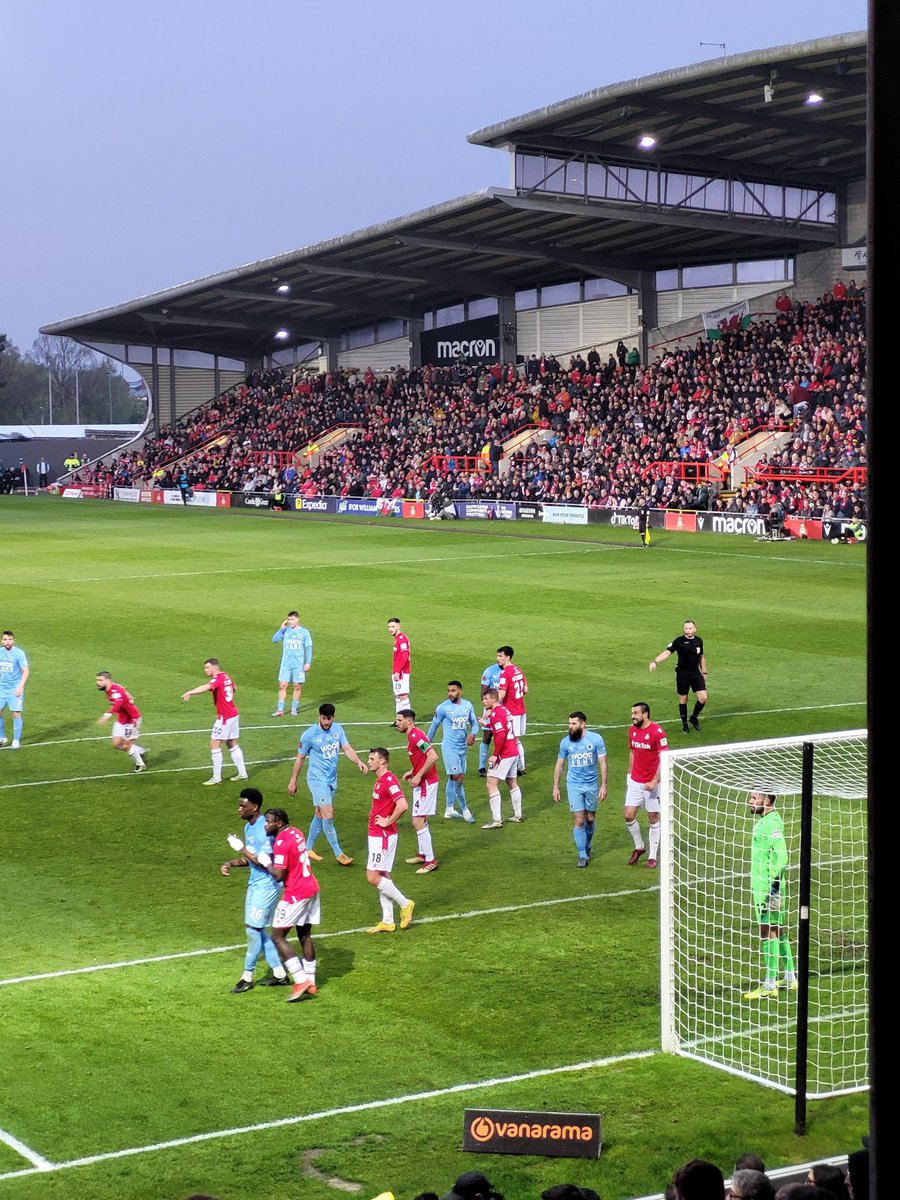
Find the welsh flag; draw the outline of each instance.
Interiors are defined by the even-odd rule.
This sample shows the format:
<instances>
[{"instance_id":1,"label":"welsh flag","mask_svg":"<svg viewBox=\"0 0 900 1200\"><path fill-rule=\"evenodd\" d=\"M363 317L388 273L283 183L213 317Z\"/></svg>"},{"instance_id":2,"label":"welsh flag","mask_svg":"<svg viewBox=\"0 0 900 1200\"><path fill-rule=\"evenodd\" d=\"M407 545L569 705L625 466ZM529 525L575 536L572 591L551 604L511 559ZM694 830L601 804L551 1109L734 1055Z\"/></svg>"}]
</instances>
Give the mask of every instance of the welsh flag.
<instances>
[{"instance_id":1,"label":"welsh flag","mask_svg":"<svg viewBox=\"0 0 900 1200\"><path fill-rule=\"evenodd\" d=\"M703 313L702 317L707 336L711 339L720 340L725 332L747 329L750 323L749 303L746 299L725 308Z\"/></svg>"}]
</instances>

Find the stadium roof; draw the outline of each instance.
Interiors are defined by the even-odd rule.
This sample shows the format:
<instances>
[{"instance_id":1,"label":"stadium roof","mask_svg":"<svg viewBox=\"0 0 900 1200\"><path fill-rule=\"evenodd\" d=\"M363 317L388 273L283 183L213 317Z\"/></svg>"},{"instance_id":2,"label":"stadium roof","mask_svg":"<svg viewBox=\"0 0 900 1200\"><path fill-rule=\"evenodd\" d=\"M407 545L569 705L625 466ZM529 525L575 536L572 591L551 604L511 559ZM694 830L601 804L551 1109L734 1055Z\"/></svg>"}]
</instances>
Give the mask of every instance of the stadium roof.
<instances>
[{"instance_id":1,"label":"stadium roof","mask_svg":"<svg viewBox=\"0 0 900 1200\"><path fill-rule=\"evenodd\" d=\"M586 276L609 277L636 286L639 273L687 263L722 262L734 256L766 258L835 244L835 228L669 207L491 188L333 239L187 283L120 305L42 327L45 333L67 335L82 341L155 345L206 351L243 359L259 358L285 345L335 337L349 329L392 318L418 319L424 312L477 296L513 296L516 291ZM741 178L832 191L865 175L867 46L864 32L728 57L603 88L473 133L470 142L559 157L580 156L715 176L725 172ZM651 160L635 144L645 131L659 139ZM805 103L813 90L824 98L818 105ZM274 338L279 328L288 331L289 341ZM775 89L772 101L763 98L766 85Z\"/></svg>"}]
</instances>

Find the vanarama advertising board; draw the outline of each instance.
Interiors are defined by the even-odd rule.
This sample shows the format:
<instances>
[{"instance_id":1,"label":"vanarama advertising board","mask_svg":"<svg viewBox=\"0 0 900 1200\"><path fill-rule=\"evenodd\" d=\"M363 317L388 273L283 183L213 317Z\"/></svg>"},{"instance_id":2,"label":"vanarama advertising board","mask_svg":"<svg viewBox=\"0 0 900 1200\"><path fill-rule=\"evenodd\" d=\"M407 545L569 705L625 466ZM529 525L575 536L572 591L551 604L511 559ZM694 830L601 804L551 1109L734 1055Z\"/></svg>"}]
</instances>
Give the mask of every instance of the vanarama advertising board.
<instances>
[{"instance_id":1,"label":"vanarama advertising board","mask_svg":"<svg viewBox=\"0 0 900 1200\"><path fill-rule=\"evenodd\" d=\"M466 1109L464 1115L463 1148L468 1151L562 1157L598 1158L602 1144L600 1114L481 1109Z\"/></svg>"}]
</instances>

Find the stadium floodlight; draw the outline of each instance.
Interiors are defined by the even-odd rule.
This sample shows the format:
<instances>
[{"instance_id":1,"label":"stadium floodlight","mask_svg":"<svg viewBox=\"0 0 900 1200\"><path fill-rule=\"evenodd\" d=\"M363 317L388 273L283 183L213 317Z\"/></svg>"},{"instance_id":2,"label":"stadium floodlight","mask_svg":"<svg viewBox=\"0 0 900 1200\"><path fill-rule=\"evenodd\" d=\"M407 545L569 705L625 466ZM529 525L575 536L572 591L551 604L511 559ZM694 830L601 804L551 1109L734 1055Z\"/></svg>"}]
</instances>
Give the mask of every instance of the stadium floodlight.
<instances>
[{"instance_id":1,"label":"stadium floodlight","mask_svg":"<svg viewBox=\"0 0 900 1200\"><path fill-rule=\"evenodd\" d=\"M805 101L806 105L813 106L823 103L823 96L814 91L809 93Z\"/></svg>"},{"instance_id":2,"label":"stadium floodlight","mask_svg":"<svg viewBox=\"0 0 900 1200\"><path fill-rule=\"evenodd\" d=\"M640 137L638 144L639 148L644 149L651 149L656 146L657 142L656 137L650 134L645 134Z\"/></svg>"},{"instance_id":3,"label":"stadium floodlight","mask_svg":"<svg viewBox=\"0 0 900 1200\"><path fill-rule=\"evenodd\" d=\"M287 294L291 292L291 285L286 283L281 283L276 289L277 292L281 294Z\"/></svg>"},{"instance_id":4,"label":"stadium floodlight","mask_svg":"<svg viewBox=\"0 0 900 1200\"><path fill-rule=\"evenodd\" d=\"M276 339L281 340L285 340L289 338L290 334L288 330L282 328L276 331L274 335Z\"/></svg>"},{"instance_id":5,"label":"stadium floodlight","mask_svg":"<svg viewBox=\"0 0 900 1200\"><path fill-rule=\"evenodd\" d=\"M661 875L662 1048L794 1095L797 1130L805 1123L805 1100L858 1092L868 1088L867 755L867 731L859 730L671 751L663 757ZM765 974L760 914L751 891L751 844L755 818L747 801L751 792L772 793L783 824L787 863L780 888L781 929L795 959L797 990L781 978L785 955L776 955L779 979L775 992L758 987Z\"/></svg>"}]
</instances>

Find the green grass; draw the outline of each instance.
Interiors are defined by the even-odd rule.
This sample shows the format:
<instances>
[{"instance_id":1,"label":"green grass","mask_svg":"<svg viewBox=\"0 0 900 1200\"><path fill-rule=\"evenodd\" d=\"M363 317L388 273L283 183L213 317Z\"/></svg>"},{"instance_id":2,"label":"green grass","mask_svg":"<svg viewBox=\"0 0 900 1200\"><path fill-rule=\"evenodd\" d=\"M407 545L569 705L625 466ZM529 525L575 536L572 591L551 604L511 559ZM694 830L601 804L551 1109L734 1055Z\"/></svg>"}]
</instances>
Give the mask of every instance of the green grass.
<instances>
[{"instance_id":1,"label":"green grass","mask_svg":"<svg viewBox=\"0 0 900 1200\"><path fill-rule=\"evenodd\" d=\"M493 832L437 819L433 829L441 870L422 878L401 863L414 841L403 826L396 875L418 904L412 930L376 940L360 932L380 915L363 870L369 783L344 762L335 817L344 849L358 860L349 871L323 861L319 997L287 1008L280 988L230 995L244 958L241 949L0 986L0 1128L55 1165L198 1135L607 1059L609 1063L0 1180L0 1200L50 1196L169 1200L202 1190L227 1199L334 1196L331 1175L359 1185L362 1200L388 1188L404 1200L427 1188L442 1194L459 1172L479 1166L513 1200L565 1179L595 1188L607 1200L661 1190L674 1167L698 1153L728 1169L739 1151L755 1149L772 1167L850 1150L868 1124L865 1095L813 1104L806 1139L794 1137L791 1099L709 1068L659 1053L659 895L654 874L626 867L630 844L621 822L629 706L644 698L675 741L679 730L670 663L651 677L646 666L691 616L705 640L711 687L703 744L858 727L865 723L865 565L864 548L660 533L648 556L629 531L509 525L364 522L2 498L3 587L0 617L32 660L22 749L0 752L0 800L4 808L2 979L243 944L243 878L218 874L236 818L236 785L206 790L211 705L205 695L182 704L181 692L204 681L202 660L216 655L235 680L251 781L305 829L310 813L305 783L294 801L285 793L298 732L328 698L358 751L387 741L405 770L399 736L391 730L389 615L400 614L413 647L413 707L427 715L456 676L476 703L479 676L499 645L510 641L529 680L529 772L523 783L527 823ZM605 1147L598 1162L462 1154L460 1129L465 1105L601 1112ZM610 799L601 812L592 868L577 872L567 806L554 807L549 793L558 740L570 710L581 707L609 743ZM316 651L301 723L271 721L279 653L270 636L290 607L312 628ZM136 778L94 723L104 707L93 680L105 668L136 695L152 751L150 771ZM488 812L472 754L467 794L478 817ZM30 1164L0 1140L0 1177ZM747 941L747 981L759 972L755 945Z\"/></svg>"}]
</instances>

